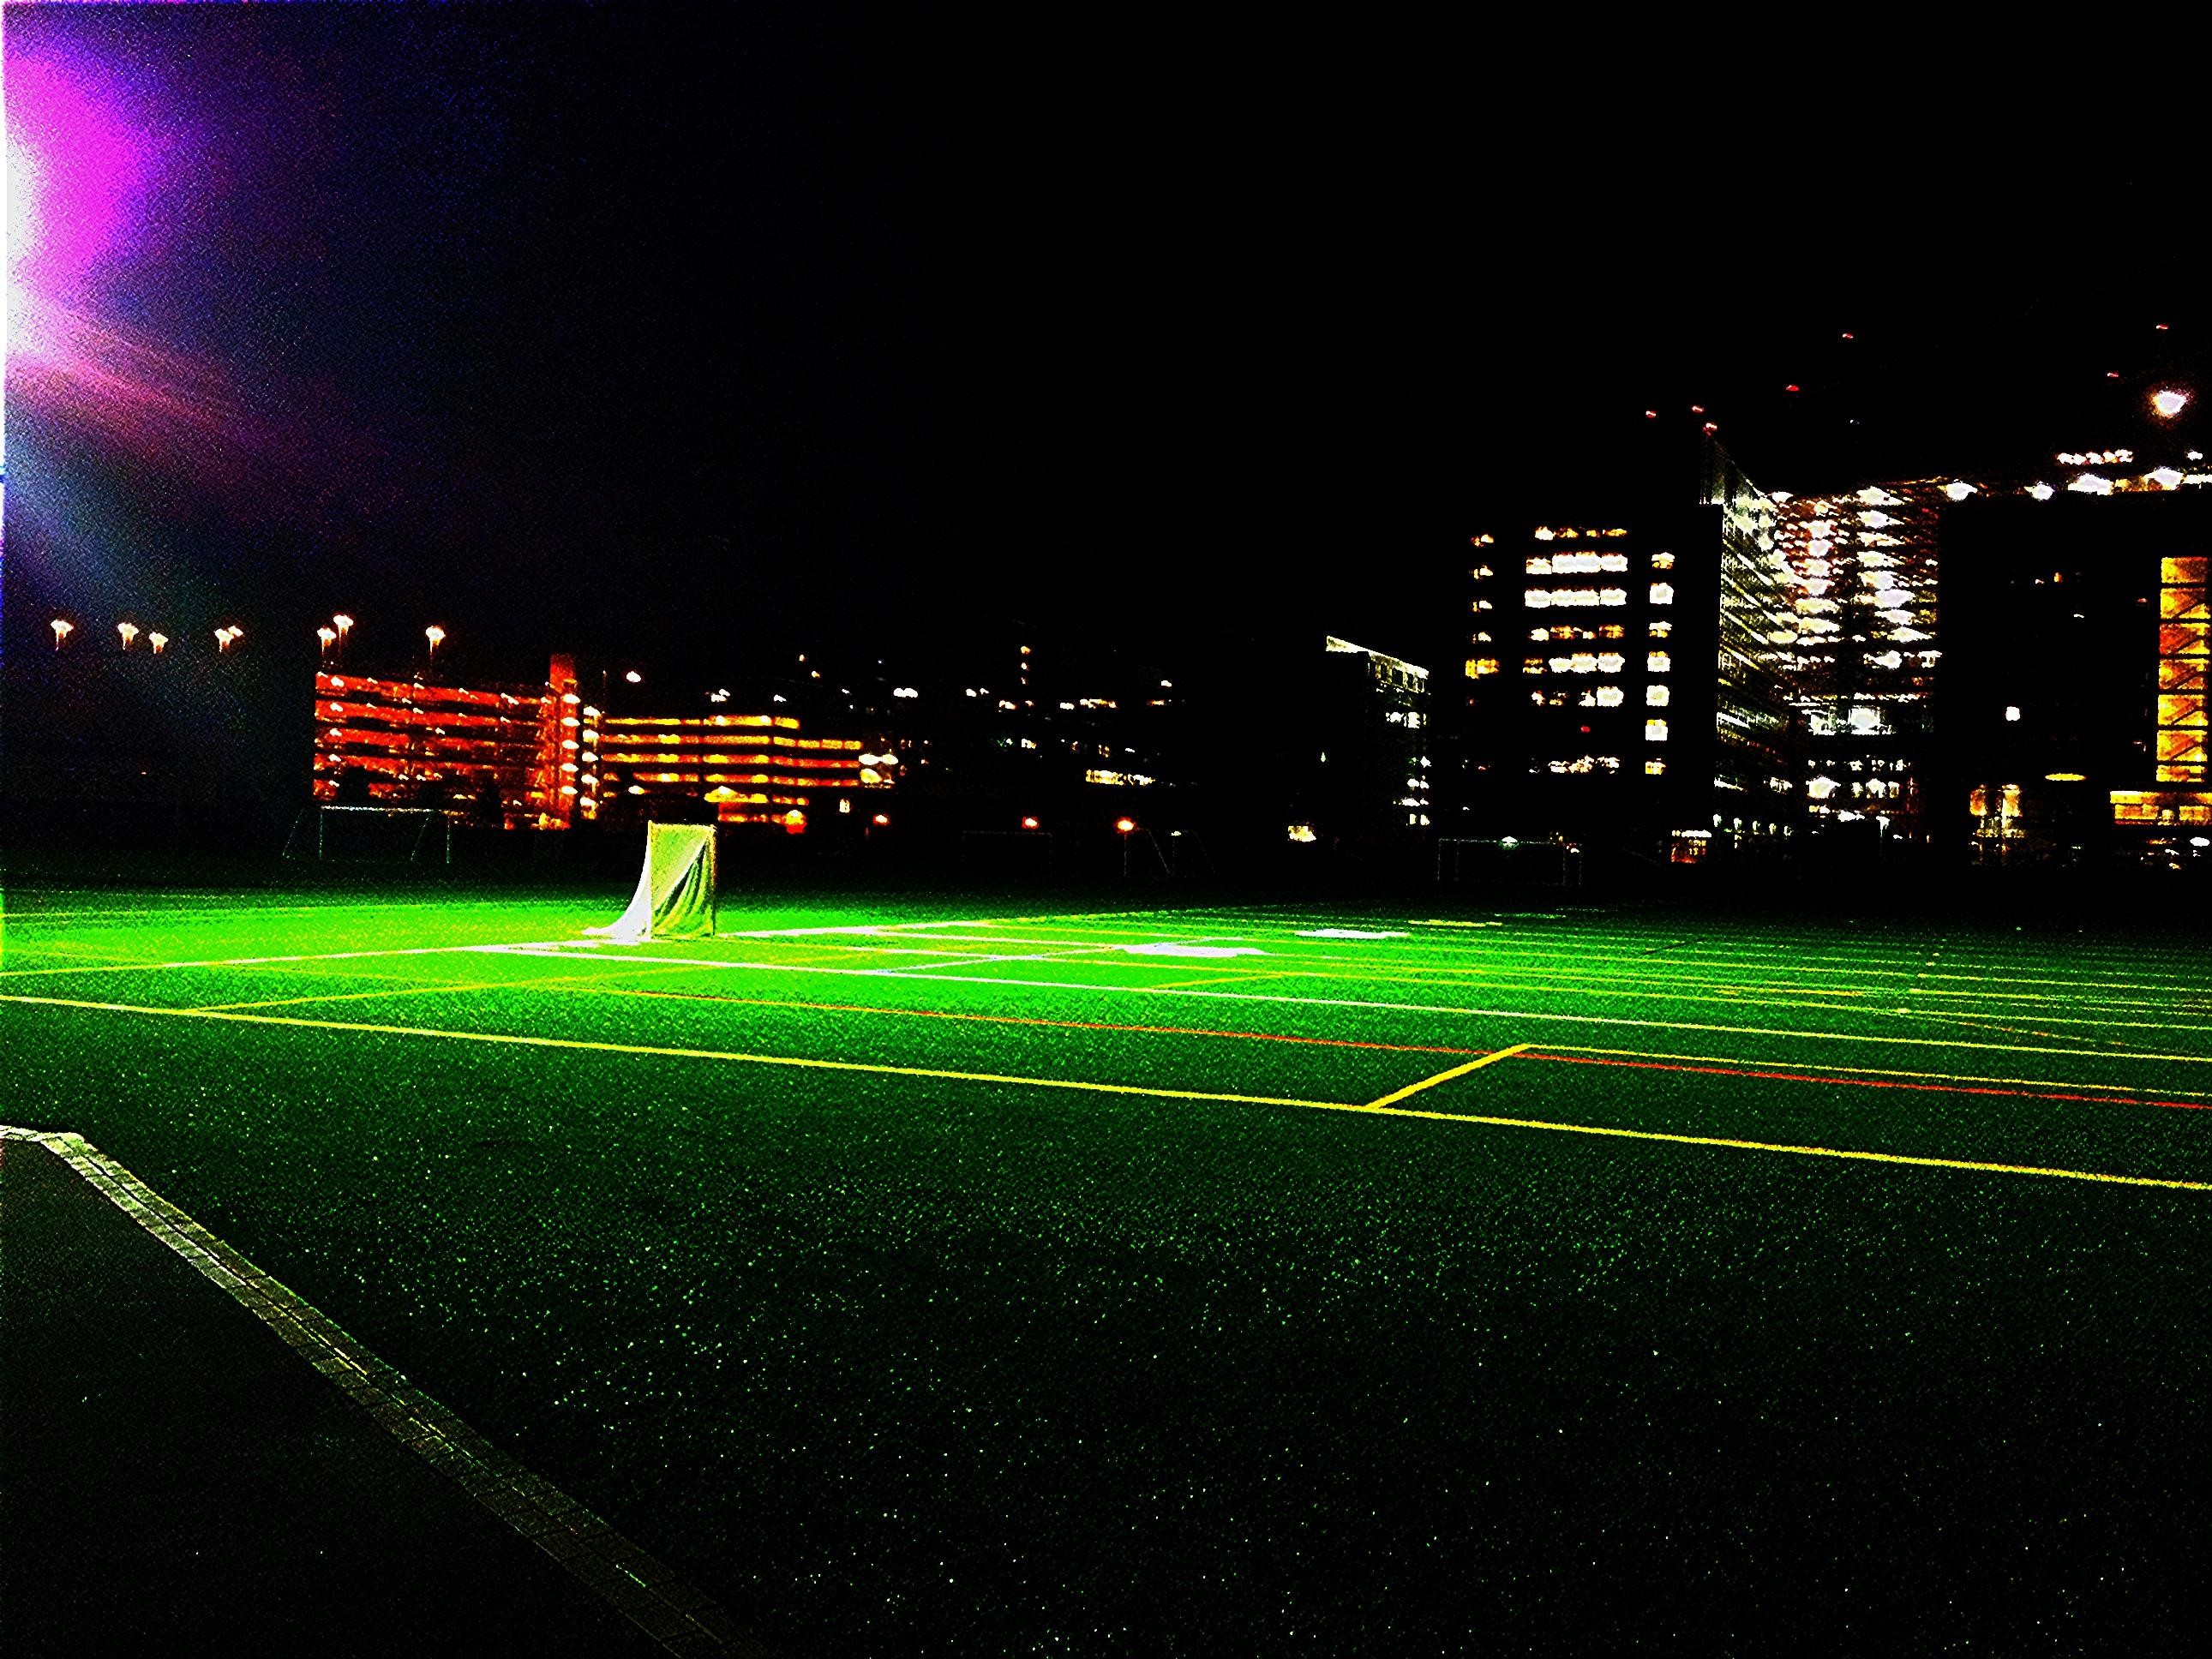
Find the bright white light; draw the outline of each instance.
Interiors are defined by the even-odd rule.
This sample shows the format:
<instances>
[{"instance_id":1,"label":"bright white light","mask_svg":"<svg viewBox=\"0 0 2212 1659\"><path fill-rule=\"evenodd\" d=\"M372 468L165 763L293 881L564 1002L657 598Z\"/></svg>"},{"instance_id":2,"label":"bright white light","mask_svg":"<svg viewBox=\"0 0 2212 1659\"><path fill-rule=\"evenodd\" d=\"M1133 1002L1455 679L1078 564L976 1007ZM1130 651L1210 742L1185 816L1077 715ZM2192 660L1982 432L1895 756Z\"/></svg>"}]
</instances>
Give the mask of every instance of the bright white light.
<instances>
[{"instance_id":1,"label":"bright white light","mask_svg":"<svg viewBox=\"0 0 2212 1659\"><path fill-rule=\"evenodd\" d=\"M2045 483L2039 482L2028 486L2027 492L2036 501L2049 501L2057 493L2053 487Z\"/></svg>"},{"instance_id":2,"label":"bright white light","mask_svg":"<svg viewBox=\"0 0 2212 1659\"><path fill-rule=\"evenodd\" d=\"M2021 717L2021 711L2019 707L2008 705L2004 709L2004 720L2008 722L2018 722Z\"/></svg>"},{"instance_id":3,"label":"bright white light","mask_svg":"<svg viewBox=\"0 0 2212 1659\"><path fill-rule=\"evenodd\" d=\"M2154 411L2162 418L2171 419L2178 416L2187 405L2191 400L2188 393L2176 389L2166 388L2159 390L2152 395L2151 403Z\"/></svg>"},{"instance_id":4,"label":"bright white light","mask_svg":"<svg viewBox=\"0 0 2212 1659\"><path fill-rule=\"evenodd\" d=\"M2080 475L2066 487L2071 492L2096 495L2108 495L2112 492L2113 485L2111 480L2093 473L2085 472Z\"/></svg>"},{"instance_id":5,"label":"bright white light","mask_svg":"<svg viewBox=\"0 0 2212 1659\"><path fill-rule=\"evenodd\" d=\"M1976 486L1966 482L1955 480L1943 486L1943 493L1954 502L1961 501L1976 492Z\"/></svg>"},{"instance_id":6,"label":"bright white light","mask_svg":"<svg viewBox=\"0 0 2212 1659\"><path fill-rule=\"evenodd\" d=\"M626 671L623 678L627 683L635 684L641 683L641 675L637 670Z\"/></svg>"},{"instance_id":7,"label":"bright white light","mask_svg":"<svg viewBox=\"0 0 2212 1659\"><path fill-rule=\"evenodd\" d=\"M2170 490L2178 489L2184 481L2184 475L2177 470L2168 467L2162 467L2151 471L2146 476L2163 489Z\"/></svg>"}]
</instances>

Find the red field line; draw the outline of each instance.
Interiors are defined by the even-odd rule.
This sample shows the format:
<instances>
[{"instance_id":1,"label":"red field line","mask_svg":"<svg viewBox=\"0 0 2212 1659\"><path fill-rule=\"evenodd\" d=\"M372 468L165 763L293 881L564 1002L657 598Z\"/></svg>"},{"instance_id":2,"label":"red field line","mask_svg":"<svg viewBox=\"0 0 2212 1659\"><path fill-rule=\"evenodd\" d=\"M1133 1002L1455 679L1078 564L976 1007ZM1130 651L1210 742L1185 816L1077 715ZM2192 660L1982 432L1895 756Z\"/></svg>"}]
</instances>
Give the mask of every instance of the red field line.
<instances>
[{"instance_id":1,"label":"red field line","mask_svg":"<svg viewBox=\"0 0 2212 1659\"><path fill-rule=\"evenodd\" d=\"M1893 1080L1802 1074L1771 1071L1555 1054L1531 1048L1516 1056L1523 1060L1664 1071L1765 1080L1793 1081L1885 1089L1990 1096L2102 1104L2130 1104L2191 1111L2212 1109L2212 1103L2194 1103L2134 1097L2116 1094L2090 1095L1945 1083L1917 1083Z\"/></svg>"},{"instance_id":2,"label":"red field line","mask_svg":"<svg viewBox=\"0 0 2212 1659\"><path fill-rule=\"evenodd\" d=\"M705 994L656 992L627 988L603 988L595 994L667 1000L681 1000L818 1012L839 1012L1015 1025L1139 1034L1190 1036L1317 1046L1334 1046L1392 1052L1467 1055L1484 1054L1492 1051L1476 1048L1401 1044L1230 1030L1070 1021L861 1005L845 1005L786 1000L740 998Z\"/></svg>"}]
</instances>

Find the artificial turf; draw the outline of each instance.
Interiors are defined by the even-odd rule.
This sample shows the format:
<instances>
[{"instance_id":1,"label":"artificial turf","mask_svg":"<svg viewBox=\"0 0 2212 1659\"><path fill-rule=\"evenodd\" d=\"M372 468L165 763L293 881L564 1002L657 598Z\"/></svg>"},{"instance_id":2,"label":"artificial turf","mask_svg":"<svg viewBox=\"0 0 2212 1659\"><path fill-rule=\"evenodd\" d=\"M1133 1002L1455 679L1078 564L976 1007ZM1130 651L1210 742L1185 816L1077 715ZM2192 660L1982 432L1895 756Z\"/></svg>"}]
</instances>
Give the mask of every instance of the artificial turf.
<instances>
[{"instance_id":1,"label":"artificial turf","mask_svg":"<svg viewBox=\"0 0 2212 1659\"><path fill-rule=\"evenodd\" d=\"M587 946L580 928L611 913L571 899L349 902L49 893L10 911L0 983L14 1122L79 1130L790 1653L1667 1648L1754 1651L1781 1638L1855 1646L2180 1649L2202 1601L2209 1189L2212 1176L2203 953L2084 933L1751 926L1673 914L1326 914L1274 909L1038 915L877 901L724 907L721 938L690 945ZM1522 1051L1370 1111L1354 1110L1505 1048Z\"/></svg>"}]
</instances>

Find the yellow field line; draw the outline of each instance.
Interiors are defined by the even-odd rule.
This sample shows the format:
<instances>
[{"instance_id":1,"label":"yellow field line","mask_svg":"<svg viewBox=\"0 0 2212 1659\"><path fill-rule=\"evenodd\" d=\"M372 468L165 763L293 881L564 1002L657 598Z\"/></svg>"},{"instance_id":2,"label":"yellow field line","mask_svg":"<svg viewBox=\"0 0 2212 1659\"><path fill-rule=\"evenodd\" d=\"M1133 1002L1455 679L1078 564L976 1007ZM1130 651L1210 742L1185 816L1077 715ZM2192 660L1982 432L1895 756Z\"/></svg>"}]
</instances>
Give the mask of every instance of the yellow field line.
<instances>
[{"instance_id":1,"label":"yellow field line","mask_svg":"<svg viewBox=\"0 0 2212 1659\"><path fill-rule=\"evenodd\" d=\"M1229 982L1248 982L1264 980L1298 976L1297 972L1276 969L1212 975L1194 980L1167 981L1154 988L1164 990L1199 986L1212 986Z\"/></svg>"},{"instance_id":2,"label":"yellow field line","mask_svg":"<svg viewBox=\"0 0 2212 1659\"><path fill-rule=\"evenodd\" d=\"M690 1059L1188 1100L1364 1110L1349 1103L1017 1075L986 1073L843 1060L512 1034L312 1019L206 1008L179 1008L9 994L0 996L0 1002L84 1011L131 1013L326 1031L446 1039L506 1045L646 1056Z\"/></svg>"},{"instance_id":3,"label":"yellow field line","mask_svg":"<svg viewBox=\"0 0 2212 1659\"><path fill-rule=\"evenodd\" d=\"M1496 1052L1375 1102L1358 1103L1224 1093L743 1053L310 1019L223 1011L185 1009L5 994L0 1003L149 1015L391 1036L404 1036L656 1057L672 1057L1195 1101L1279 1106L1465 1123L1662 1143L1748 1150L1862 1162L2075 1180L2092 1182L2182 1190L2212 1190L2212 1182L1735 1139L1482 1115L1444 1112L1395 1105L1396 1099L1521 1051L1530 1044Z\"/></svg>"},{"instance_id":4,"label":"yellow field line","mask_svg":"<svg viewBox=\"0 0 2212 1659\"><path fill-rule=\"evenodd\" d=\"M1495 1051L1425 1079L1369 1103L1370 1109L1382 1109L1443 1083L1479 1070L1524 1051L1534 1045L1522 1043Z\"/></svg>"},{"instance_id":5,"label":"yellow field line","mask_svg":"<svg viewBox=\"0 0 2212 1659\"><path fill-rule=\"evenodd\" d=\"M1745 1139L1503 1117L1467 1115L1463 1121L1489 1125L1685 1145L1749 1150L1855 1161L2058 1178L2095 1182L2184 1190L2212 1190L2212 1182L2129 1176L2048 1166L2036 1166Z\"/></svg>"},{"instance_id":6,"label":"yellow field line","mask_svg":"<svg viewBox=\"0 0 2212 1659\"><path fill-rule=\"evenodd\" d=\"M1833 1073L1847 1076L1869 1076L1981 1085L2073 1089L2141 1095L2147 1091L2142 1085L2080 1081L2075 1079L2046 1079L1954 1073L1805 1061L1794 1059L1768 1060L1741 1056L1640 1050L1544 1042L1529 1045L1547 1051L1648 1060L1687 1061L1735 1066L1790 1067L1797 1070ZM2158 1093L2212 1099L2212 1092L2160 1086Z\"/></svg>"}]
</instances>

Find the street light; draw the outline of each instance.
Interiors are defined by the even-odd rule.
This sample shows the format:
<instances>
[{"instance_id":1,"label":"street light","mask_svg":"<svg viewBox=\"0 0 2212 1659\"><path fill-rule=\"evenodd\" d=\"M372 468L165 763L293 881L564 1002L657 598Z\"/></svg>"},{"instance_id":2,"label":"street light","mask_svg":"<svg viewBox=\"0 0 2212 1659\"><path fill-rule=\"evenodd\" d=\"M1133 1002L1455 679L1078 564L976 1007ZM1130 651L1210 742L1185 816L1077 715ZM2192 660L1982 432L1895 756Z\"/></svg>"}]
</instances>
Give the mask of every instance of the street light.
<instances>
[{"instance_id":1,"label":"street light","mask_svg":"<svg viewBox=\"0 0 2212 1659\"><path fill-rule=\"evenodd\" d=\"M334 615L331 621L341 640L349 634L355 620L351 616L340 613Z\"/></svg>"},{"instance_id":2,"label":"street light","mask_svg":"<svg viewBox=\"0 0 2212 1659\"><path fill-rule=\"evenodd\" d=\"M325 626L316 629L321 654L326 657L332 645L339 636L331 628Z\"/></svg>"},{"instance_id":3,"label":"street light","mask_svg":"<svg viewBox=\"0 0 2212 1659\"><path fill-rule=\"evenodd\" d=\"M241 637L243 631L241 628L234 625L219 628L214 631L217 641L219 653L227 653L230 646Z\"/></svg>"},{"instance_id":4,"label":"street light","mask_svg":"<svg viewBox=\"0 0 2212 1659\"><path fill-rule=\"evenodd\" d=\"M2154 392L2150 400L2154 412L2161 418L2172 419L2179 416L2191 400L2190 394L2185 392L2172 388L2165 388Z\"/></svg>"},{"instance_id":5,"label":"street light","mask_svg":"<svg viewBox=\"0 0 2212 1659\"><path fill-rule=\"evenodd\" d=\"M167 636L157 631L148 635L153 654L160 654L168 641Z\"/></svg>"},{"instance_id":6,"label":"street light","mask_svg":"<svg viewBox=\"0 0 2212 1659\"><path fill-rule=\"evenodd\" d=\"M428 660L434 666L436 649L447 636L446 630L440 626L431 625L424 629L428 646Z\"/></svg>"},{"instance_id":7,"label":"street light","mask_svg":"<svg viewBox=\"0 0 2212 1659\"><path fill-rule=\"evenodd\" d=\"M127 621L118 623L118 631L122 640L122 648L126 652L140 631L137 625Z\"/></svg>"},{"instance_id":8,"label":"street light","mask_svg":"<svg viewBox=\"0 0 2212 1659\"><path fill-rule=\"evenodd\" d=\"M49 623L54 635L56 651L59 651L66 636L75 629L73 624L64 619L57 617Z\"/></svg>"}]
</instances>

